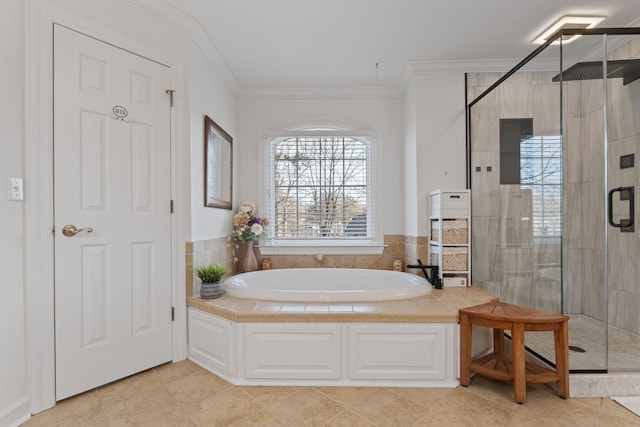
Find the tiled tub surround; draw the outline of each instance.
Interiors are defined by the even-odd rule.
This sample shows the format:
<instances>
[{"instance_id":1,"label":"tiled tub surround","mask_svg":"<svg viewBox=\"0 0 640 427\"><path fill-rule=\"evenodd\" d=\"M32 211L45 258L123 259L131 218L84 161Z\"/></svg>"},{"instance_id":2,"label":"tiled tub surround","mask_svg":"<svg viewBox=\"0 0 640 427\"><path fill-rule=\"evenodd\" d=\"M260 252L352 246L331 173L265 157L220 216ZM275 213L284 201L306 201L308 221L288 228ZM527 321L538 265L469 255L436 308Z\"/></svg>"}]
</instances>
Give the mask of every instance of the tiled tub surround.
<instances>
[{"instance_id":1,"label":"tiled tub surround","mask_svg":"<svg viewBox=\"0 0 640 427\"><path fill-rule=\"evenodd\" d=\"M424 264L429 264L430 257L429 250L429 236L404 236L403 243L404 241L404 259L407 260L407 264L415 264L419 258ZM416 269L417 270L407 270L407 272L417 274L422 274L421 271Z\"/></svg>"},{"instance_id":2,"label":"tiled tub surround","mask_svg":"<svg viewBox=\"0 0 640 427\"><path fill-rule=\"evenodd\" d=\"M327 304L265 301L242 299L226 296L213 300L205 300L195 297L188 298L189 314L189 358L235 385L294 385L371 386L376 385L422 387L457 387L458 345L458 309L495 300L495 296L474 287L438 290L424 296L405 300L358 303L331 303ZM474 355L490 349L490 333L474 342Z\"/></svg>"},{"instance_id":3,"label":"tiled tub surround","mask_svg":"<svg viewBox=\"0 0 640 427\"><path fill-rule=\"evenodd\" d=\"M254 248L259 267L262 266L262 261L266 258L271 259L271 269L296 268L358 268L392 270L394 260L400 259L404 266L409 263L415 263L419 257L425 264L428 257L428 238L398 235L384 235L384 242L385 247L382 255L325 255L321 263L316 260L315 254L305 255L276 255L262 256L259 251L259 247ZM194 267L205 264L216 263L225 265L232 271L241 273L241 261L234 263L233 247L227 241L225 237L203 241L187 242L185 252L187 297L199 295L199 280L195 272ZM244 257L245 245L238 244L235 256L240 260ZM408 270L409 273L420 274L419 270Z\"/></svg>"},{"instance_id":4,"label":"tiled tub surround","mask_svg":"<svg viewBox=\"0 0 640 427\"><path fill-rule=\"evenodd\" d=\"M267 258L271 260L271 269L296 268L315 268L319 267L330 268L357 268L374 269L391 270L395 259L403 260L405 256L404 251L404 236L400 235L384 235L384 242L385 247L383 253L379 255L324 255L322 262L319 262L316 258L316 254L304 255L272 255L264 256L260 254L259 248L254 249L260 266L263 259ZM245 251L242 245L240 250Z\"/></svg>"},{"instance_id":5,"label":"tiled tub surround","mask_svg":"<svg viewBox=\"0 0 640 427\"><path fill-rule=\"evenodd\" d=\"M195 267L212 263L225 265L228 268L233 271L234 267L232 252L227 243L226 238L218 238L204 241L188 242L185 245L186 294L188 298L194 295L199 295L199 290L200 282L195 271Z\"/></svg>"}]
</instances>

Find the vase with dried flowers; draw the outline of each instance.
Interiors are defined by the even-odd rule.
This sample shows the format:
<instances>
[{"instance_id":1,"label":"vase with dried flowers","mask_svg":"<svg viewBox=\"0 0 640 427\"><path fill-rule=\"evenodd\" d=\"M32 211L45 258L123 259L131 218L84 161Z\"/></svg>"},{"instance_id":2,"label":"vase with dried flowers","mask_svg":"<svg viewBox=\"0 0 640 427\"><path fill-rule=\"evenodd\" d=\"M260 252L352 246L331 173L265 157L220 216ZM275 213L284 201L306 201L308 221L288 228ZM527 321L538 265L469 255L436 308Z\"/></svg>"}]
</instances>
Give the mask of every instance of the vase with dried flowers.
<instances>
[{"instance_id":1,"label":"vase with dried flowers","mask_svg":"<svg viewBox=\"0 0 640 427\"><path fill-rule=\"evenodd\" d=\"M265 217L260 217L256 215L256 205L252 202L244 202L238 207L238 211L233 218L233 230L229 238L229 243L232 244L231 240L240 241L246 244L246 251L242 265L245 272L257 270L258 264L254 251L254 243L258 240L260 235L264 232L265 227L269 226L269 220ZM239 261L235 255L235 249L239 248L239 244L234 244L233 253L234 262Z\"/></svg>"}]
</instances>

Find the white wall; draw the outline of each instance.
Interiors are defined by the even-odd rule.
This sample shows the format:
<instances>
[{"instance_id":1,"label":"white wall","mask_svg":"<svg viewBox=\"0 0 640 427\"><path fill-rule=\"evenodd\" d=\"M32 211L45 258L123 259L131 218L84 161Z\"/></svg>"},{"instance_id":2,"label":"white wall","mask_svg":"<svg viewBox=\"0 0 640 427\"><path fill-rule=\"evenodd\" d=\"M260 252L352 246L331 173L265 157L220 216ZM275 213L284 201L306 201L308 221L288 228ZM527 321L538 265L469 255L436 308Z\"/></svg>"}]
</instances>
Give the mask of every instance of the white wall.
<instances>
[{"instance_id":1,"label":"white wall","mask_svg":"<svg viewBox=\"0 0 640 427\"><path fill-rule=\"evenodd\" d=\"M197 241L227 236L231 229L233 210L204 207L204 118L206 114L234 138L233 145L234 166L233 171L234 175L233 202L234 207L241 203L237 198L236 184L238 177L238 162L237 151L242 142L237 136L236 118L237 100L235 93L223 80L210 61L195 47L191 56L190 67L190 78L191 88L190 92L191 164L191 241Z\"/></svg>"},{"instance_id":2,"label":"white wall","mask_svg":"<svg viewBox=\"0 0 640 427\"><path fill-rule=\"evenodd\" d=\"M190 120L190 98L194 98L194 115L206 110L231 129L235 127L236 104L234 80L215 57L208 63L204 56L214 50L211 45L203 47L204 39L184 16L166 16L161 9L156 15L145 13L146 2L134 3L130 0L91 1L79 0L2 0L0 19L0 54L2 58L2 77L5 84L0 110L0 215L3 221L0 236L0 345L3 349L0 353L0 426L15 425L28 416L32 408L38 411L50 404L49 380L41 374L51 367L54 360L38 360L40 353L27 350L28 343L33 343L27 331L39 328L26 319L40 319L35 323L52 325L54 319L40 313L53 310L38 310L39 317L27 312L26 301L49 301L32 289L26 290L26 271L37 271L43 260L24 258L26 215L23 202L7 202L7 177L26 177L38 164L30 164L36 156L25 154L27 126L41 124L27 121L25 113L26 94L39 92L38 85L27 86L26 76L31 68L25 66L25 56L43 57L27 45L27 34L33 35L32 29L50 34L45 21L31 20L30 16L55 16L64 24L77 23L85 33L98 37L108 33L111 43L127 45L134 53L140 46L148 57L174 65L175 73L186 77L186 87L180 87L176 95L178 106L173 117L184 115L180 120L174 120L182 147L190 145L190 133L202 142L203 120ZM195 226L191 227L190 177L191 162L201 168L204 154L199 150L191 157L187 148L175 151L180 172L184 177L177 189L185 219L178 226L179 246L194 235L210 232L215 219L196 217ZM30 389L30 377L44 377L45 387ZM31 203L37 208L46 197L34 198L27 190L24 203ZM37 229L36 233L46 244L48 231ZM31 144L34 148L42 143L37 132ZM183 273L174 275L179 279L178 288L184 285L184 265ZM37 346L49 341L37 335ZM189 79L198 87L189 92ZM31 368L31 355L38 365ZM41 76L45 78L51 71L43 70ZM30 40L40 40L39 34ZM43 51L50 49L48 42ZM183 262L183 252L178 258ZM230 221L223 229L230 228Z\"/></svg>"},{"instance_id":3,"label":"white wall","mask_svg":"<svg viewBox=\"0 0 640 427\"><path fill-rule=\"evenodd\" d=\"M383 179L383 234L402 234L404 227L404 194L403 190L404 178L402 171L403 159L403 100L398 94L383 92L364 95L360 93L335 93L330 96L283 93L275 93L268 95L245 93L239 101L238 143L234 150L234 165L237 169L238 202L260 200L259 194L263 189L263 184L260 174L263 166L259 164L261 145L266 132L285 129L297 125L329 123L346 126L360 130L371 130L377 132L379 144L378 154L383 158L381 174Z\"/></svg>"},{"instance_id":4,"label":"white wall","mask_svg":"<svg viewBox=\"0 0 640 427\"><path fill-rule=\"evenodd\" d=\"M463 72L453 72L449 73L435 73L419 74L415 76L416 118L416 146L417 212L417 236L424 236L428 235L428 222L427 199L428 193L437 189L449 190L466 188L465 82Z\"/></svg>"},{"instance_id":5,"label":"white wall","mask_svg":"<svg viewBox=\"0 0 640 427\"><path fill-rule=\"evenodd\" d=\"M2 223L0 230L0 345L2 349L0 353L0 426L17 424L29 408L29 394L27 368L26 337L26 317L23 280L23 202L7 201L7 177L23 177L22 159L24 119L24 83L25 69L24 46L25 35L24 31L25 11L24 0L3 0L0 16L0 53L2 60L2 71L3 91L0 106L0 216Z\"/></svg>"},{"instance_id":6,"label":"white wall","mask_svg":"<svg viewBox=\"0 0 640 427\"><path fill-rule=\"evenodd\" d=\"M412 78L408 87L405 92L404 119L404 172L405 226L403 234L409 236L418 236L418 198L417 165L420 159L417 158L416 134L417 130L416 95L416 90L415 79Z\"/></svg>"}]
</instances>

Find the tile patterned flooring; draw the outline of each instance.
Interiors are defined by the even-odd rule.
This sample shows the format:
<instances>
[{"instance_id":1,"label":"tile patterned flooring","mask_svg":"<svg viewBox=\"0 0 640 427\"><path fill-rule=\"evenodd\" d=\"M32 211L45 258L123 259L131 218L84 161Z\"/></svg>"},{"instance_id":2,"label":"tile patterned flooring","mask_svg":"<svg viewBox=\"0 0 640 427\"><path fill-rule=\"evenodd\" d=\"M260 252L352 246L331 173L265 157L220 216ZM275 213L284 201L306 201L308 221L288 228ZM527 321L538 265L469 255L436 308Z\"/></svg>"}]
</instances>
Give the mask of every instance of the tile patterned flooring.
<instances>
[{"instance_id":1,"label":"tile patterned flooring","mask_svg":"<svg viewBox=\"0 0 640 427\"><path fill-rule=\"evenodd\" d=\"M527 385L527 401L521 405L514 402L511 384L491 380L478 376L473 378L470 386L450 389L432 389L377 387L266 387L234 386L188 360L172 364L163 365L60 402L55 407L34 416L24 425L29 427L50 426L161 426L374 426L534 426L640 426L640 418L608 398L560 398L546 385Z\"/></svg>"},{"instance_id":2,"label":"tile patterned flooring","mask_svg":"<svg viewBox=\"0 0 640 427\"><path fill-rule=\"evenodd\" d=\"M608 357L608 368L613 371L618 370L636 370L640 363L640 337L610 326L608 338L609 345L608 353L605 357L604 324L582 315L570 315L569 326L569 345L581 347L586 352L569 351L569 366L571 370L583 370L606 369L607 365L606 356ZM550 361L555 361L555 348L552 334L532 332L526 332L526 345Z\"/></svg>"}]
</instances>

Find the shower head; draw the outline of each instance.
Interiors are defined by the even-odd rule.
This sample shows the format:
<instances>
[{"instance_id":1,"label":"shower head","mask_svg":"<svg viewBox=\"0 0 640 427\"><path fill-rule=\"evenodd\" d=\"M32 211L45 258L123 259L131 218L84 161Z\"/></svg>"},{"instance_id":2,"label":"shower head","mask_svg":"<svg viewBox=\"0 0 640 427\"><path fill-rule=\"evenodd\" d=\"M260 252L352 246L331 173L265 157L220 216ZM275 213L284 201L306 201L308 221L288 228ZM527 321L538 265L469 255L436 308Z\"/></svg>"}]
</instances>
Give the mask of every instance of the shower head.
<instances>
[{"instance_id":1,"label":"shower head","mask_svg":"<svg viewBox=\"0 0 640 427\"><path fill-rule=\"evenodd\" d=\"M561 73L553 77L552 81L557 82L561 79L564 81L588 80L599 79L603 79L603 65L602 61L579 62ZM640 60L634 59L628 60L617 60L607 61L607 78L623 78L623 84L626 85L640 78Z\"/></svg>"}]
</instances>

